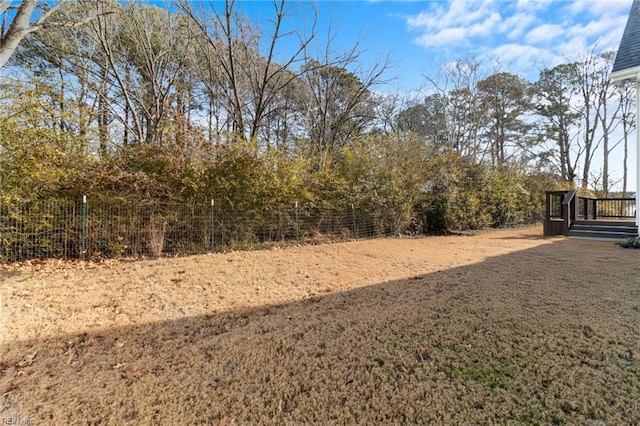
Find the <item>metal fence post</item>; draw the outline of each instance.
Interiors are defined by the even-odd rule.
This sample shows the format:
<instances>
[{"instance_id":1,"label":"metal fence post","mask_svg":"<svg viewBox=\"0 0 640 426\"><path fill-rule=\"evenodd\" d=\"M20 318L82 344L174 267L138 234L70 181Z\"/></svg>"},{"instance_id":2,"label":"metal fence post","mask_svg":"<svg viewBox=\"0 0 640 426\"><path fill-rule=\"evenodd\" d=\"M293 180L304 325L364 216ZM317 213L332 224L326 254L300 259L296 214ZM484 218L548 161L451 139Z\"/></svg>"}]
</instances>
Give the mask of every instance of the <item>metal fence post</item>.
<instances>
[{"instance_id":1,"label":"metal fence post","mask_svg":"<svg viewBox=\"0 0 640 426\"><path fill-rule=\"evenodd\" d=\"M215 200L211 199L211 224L210 245L210 252L214 252L215 250L215 206L214 201Z\"/></svg>"},{"instance_id":2,"label":"metal fence post","mask_svg":"<svg viewBox=\"0 0 640 426\"><path fill-rule=\"evenodd\" d=\"M83 261L86 260L87 248L87 196L83 194L82 203L82 225L81 248L81 257Z\"/></svg>"},{"instance_id":3,"label":"metal fence post","mask_svg":"<svg viewBox=\"0 0 640 426\"><path fill-rule=\"evenodd\" d=\"M296 241L299 241L299 218L298 207L298 203L296 200L294 205L295 207L295 227Z\"/></svg>"},{"instance_id":4,"label":"metal fence post","mask_svg":"<svg viewBox=\"0 0 640 426\"><path fill-rule=\"evenodd\" d=\"M354 238L357 238L356 219L355 211L355 207L353 203L351 204L352 216L352 222L353 234Z\"/></svg>"}]
</instances>

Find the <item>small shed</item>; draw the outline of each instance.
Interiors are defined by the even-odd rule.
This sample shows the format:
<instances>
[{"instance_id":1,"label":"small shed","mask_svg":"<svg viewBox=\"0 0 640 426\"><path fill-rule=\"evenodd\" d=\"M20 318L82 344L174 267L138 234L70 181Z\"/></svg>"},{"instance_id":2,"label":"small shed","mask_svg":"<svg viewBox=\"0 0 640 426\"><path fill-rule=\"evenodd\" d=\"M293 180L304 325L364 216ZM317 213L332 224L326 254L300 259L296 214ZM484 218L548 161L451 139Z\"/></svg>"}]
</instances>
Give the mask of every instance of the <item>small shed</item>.
<instances>
[{"instance_id":1,"label":"small shed","mask_svg":"<svg viewBox=\"0 0 640 426\"><path fill-rule=\"evenodd\" d=\"M629 15L612 70L611 79L616 82L627 80L635 80L636 84L636 151L637 155L636 166L636 226L640 226L640 191L640 0L633 0Z\"/></svg>"}]
</instances>

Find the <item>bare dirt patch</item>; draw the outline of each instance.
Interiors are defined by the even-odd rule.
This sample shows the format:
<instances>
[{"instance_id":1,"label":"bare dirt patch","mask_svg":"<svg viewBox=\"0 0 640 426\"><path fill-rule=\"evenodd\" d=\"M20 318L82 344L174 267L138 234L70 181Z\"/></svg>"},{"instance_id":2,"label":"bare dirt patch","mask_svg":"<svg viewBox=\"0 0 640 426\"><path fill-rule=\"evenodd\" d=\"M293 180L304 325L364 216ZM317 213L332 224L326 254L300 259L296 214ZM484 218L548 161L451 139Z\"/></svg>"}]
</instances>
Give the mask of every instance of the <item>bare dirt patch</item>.
<instances>
[{"instance_id":1,"label":"bare dirt patch","mask_svg":"<svg viewBox=\"0 0 640 426\"><path fill-rule=\"evenodd\" d=\"M40 424L452 424L507 423L638 424L640 414L640 252L620 248L609 242L541 238L540 227L462 236L372 240L314 246L99 265L79 264L70 269L52 262L0 272L0 417Z\"/></svg>"}]
</instances>

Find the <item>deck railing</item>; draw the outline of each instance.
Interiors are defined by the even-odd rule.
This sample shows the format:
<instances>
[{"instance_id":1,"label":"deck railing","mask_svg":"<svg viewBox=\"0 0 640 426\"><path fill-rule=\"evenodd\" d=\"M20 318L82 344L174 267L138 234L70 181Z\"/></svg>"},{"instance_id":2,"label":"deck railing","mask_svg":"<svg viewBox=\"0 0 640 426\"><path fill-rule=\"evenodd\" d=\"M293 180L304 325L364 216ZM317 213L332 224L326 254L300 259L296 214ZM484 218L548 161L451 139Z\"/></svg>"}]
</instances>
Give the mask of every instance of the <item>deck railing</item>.
<instances>
[{"instance_id":1,"label":"deck railing","mask_svg":"<svg viewBox=\"0 0 640 426\"><path fill-rule=\"evenodd\" d=\"M636 218L636 202L635 198L618 198L614 199L595 199L596 213L596 218L630 219Z\"/></svg>"},{"instance_id":2,"label":"deck railing","mask_svg":"<svg viewBox=\"0 0 640 426\"><path fill-rule=\"evenodd\" d=\"M636 216L636 198L598 198L578 195L576 190L568 190L564 191L546 191L546 209L544 231L544 236L561 235L568 235L571 225L577 220L597 220L601 219L616 220L633 220Z\"/></svg>"}]
</instances>

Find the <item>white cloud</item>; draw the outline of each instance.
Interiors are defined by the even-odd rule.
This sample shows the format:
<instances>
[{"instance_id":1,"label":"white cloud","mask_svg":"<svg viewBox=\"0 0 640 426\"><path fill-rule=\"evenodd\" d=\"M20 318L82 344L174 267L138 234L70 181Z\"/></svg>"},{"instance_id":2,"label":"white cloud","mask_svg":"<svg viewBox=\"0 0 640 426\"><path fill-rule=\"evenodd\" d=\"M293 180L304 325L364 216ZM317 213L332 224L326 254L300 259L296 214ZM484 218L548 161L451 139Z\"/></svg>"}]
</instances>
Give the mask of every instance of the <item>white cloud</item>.
<instances>
[{"instance_id":1,"label":"white cloud","mask_svg":"<svg viewBox=\"0 0 640 426\"><path fill-rule=\"evenodd\" d=\"M506 33L508 38L512 40L521 37L527 29L536 19L534 15L527 13L517 13L505 19L504 20L500 29L501 32Z\"/></svg>"},{"instance_id":2,"label":"white cloud","mask_svg":"<svg viewBox=\"0 0 640 426\"><path fill-rule=\"evenodd\" d=\"M528 33L525 37L525 41L529 44L533 45L538 44L545 44L550 42L565 32L565 30L562 26L555 24L544 24L535 28Z\"/></svg>"},{"instance_id":3,"label":"white cloud","mask_svg":"<svg viewBox=\"0 0 640 426\"><path fill-rule=\"evenodd\" d=\"M410 29L423 33L415 39L419 45L429 47L447 45L467 45L470 38L479 37L486 37L497 32L499 27L503 24L501 16L490 1L482 1L454 0L447 4L447 9L443 4L433 3L430 9L407 19L407 24Z\"/></svg>"},{"instance_id":4,"label":"white cloud","mask_svg":"<svg viewBox=\"0 0 640 426\"><path fill-rule=\"evenodd\" d=\"M554 0L518 0L516 7L516 11L523 13L534 13L546 10L552 2Z\"/></svg>"},{"instance_id":5,"label":"white cloud","mask_svg":"<svg viewBox=\"0 0 640 426\"><path fill-rule=\"evenodd\" d=\"M626 22L626 16L618 16L602 19L594 20L584 23L577 23L567 30L567 34L569 38L567 43L571 44L571 49L576 48L579 43L582 43L584 50L597 43L598 50L602 49L607 50L617 48L621 38Z\"/></svg>"},{"instance_id":6,"label":"white cloud","mask_svg":"<svg viewBox=\"0 0 640 426\"><path fill-rule=\"evenodd\" d=\"M568 12L572 15L577 15L583 13L584 9L586 8L587 4L584 0L574 0L567 8Z\"/></svg>"},{"instance_id":7,"label":"white cloud","mask_svg":"<svg viewBox=\"0 0 640 426\"><path fill-rule=\"evenodd\" d=\"M494 12L488 17L481 22L477 22L469 27L468 32L469 36L474 37L480 36L485 37L490 35L496 33L502 22L502 19L499 13Z\"/></svg>"},{"instance_id":8,"label":"white cloud","mask_svg":"<svg viewBox=\"0 0 640 426\"><path fill-rule=\"evenodd\" d=\"M450 2L450 7L442 22L441 20L441 25L446 25L449 21L464 25L470 25L487 17L492 12L491 1L478 1L458 0L454 0Z\"/></svg>"},{"instance_id":9,"label":"white cloud","mask_svg":"<svg viewBox=\"0 0 640 426\"><path fill-rule=\"evenodd\" d=\"M428 2L425 11L406 19L408 27L417 34L413 42L434 52L437 57L458 57L471 52L475 55L488 55L498 59L503 66L511 62L520 70L529 70L526 75L530 75L532 63L538 68L556 65L570 55L591 50L602 51L616 48L622 35L632 0L527 0L509 1L454 0Z\"/></svg>"},{"instance_id":10,"label":"white cloud","mask_svg":"<svg viewBox=\"0 0 640 426\"><path fill-rule=\"evenodd\" d=\"M457 44L456 45L464 44L466 40L466 31L462 28L447 28L435 33L430 33L424 34L416 39L418 44L427 47L441 47L445 45Z\"/></svg>"},{"instance_id":11,"label":"white cloud","mask_svg":"<svg viewBox=\"0 0 640 426\"><path fill-rule=\"evenodd\" d=\"M583 23L577 23L568 29L567 33L572 36L596 37L610 31L614 31L618 28L620 29L620 33L622 33L625 22L623 22L617 18L608 18L606 19L593 20ZM622 24L622 28L620 28L620 24Z\"/></svg>"},{"instance_id":12,"label":"white cloud","mask_svg":"<svg viewBox=\"0 0 640 426\"><path fill-rule=\"evenodd\" d=\"M434 2L431 9L408 18L407 22L410 28L419 30L436 32L443 29L454 26L467 25L476 20L482 12L478 10L473 11L468 9L469 5L475 4L478 2L467 2L456 0L449 3L448 9L438 3Z\"/></svg>"},{"instance_id":13,"label":"white cloud","mask_svg":"<svg viewBox=\"0 0 640 426\"><path fill-rule=\"evenodd\" d=\"M528 76L531 78L535 78L540 70L549 66L554 66L562 62L565 58L547 49L541 48L529 45L524 45L512 43L502 45L495 48L490 53L494 61L500 64L502 68L510 72L524 76Z\"/></svg>"},{"instance_id":14,"label":"white cloud","mask_svg":"<svg viewBox=\"0 0 640 426\"><path fill-rule=\"evenodd\" d=\"M570 15L577 17L582 14L588 14L595 17L612 16L623 14L627 15L633 0L609 0L605 1L601 0L597 1L591 0L574 0L567 8Z\"/></svg>"}]
</instances>

